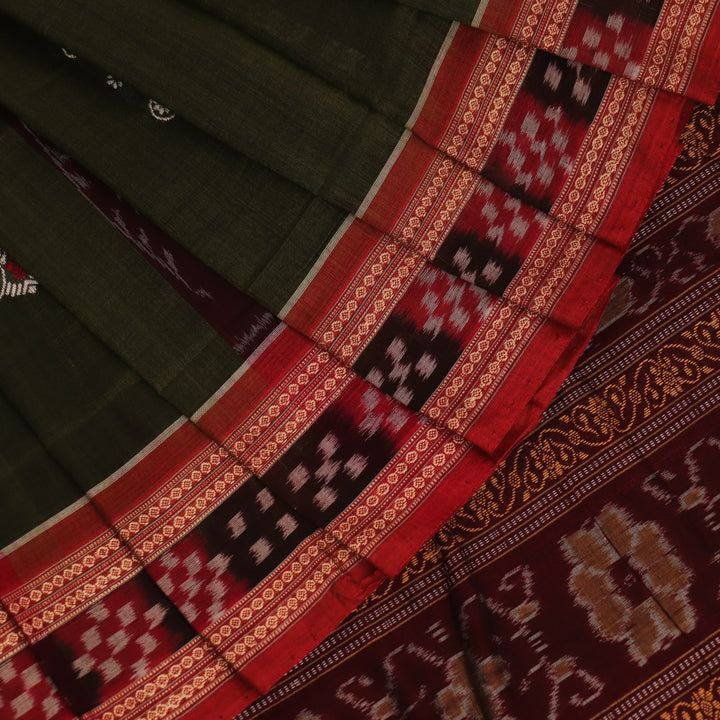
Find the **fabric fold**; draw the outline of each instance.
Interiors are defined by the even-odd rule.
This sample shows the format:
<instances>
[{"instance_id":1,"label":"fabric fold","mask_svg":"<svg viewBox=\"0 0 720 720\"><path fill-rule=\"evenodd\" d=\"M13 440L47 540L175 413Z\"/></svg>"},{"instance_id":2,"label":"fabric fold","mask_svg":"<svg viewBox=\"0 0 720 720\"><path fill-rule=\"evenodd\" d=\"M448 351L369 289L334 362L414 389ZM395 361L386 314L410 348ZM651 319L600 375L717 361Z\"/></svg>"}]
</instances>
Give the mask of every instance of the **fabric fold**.
<instances>
[{"instance_id":1,"label":"fabric fold","mask_svg":"<svg viewBox=\"0 0 720 720\"><path fill-rule=\"evenodd\" d=\"M717 631L714 591L718 586L714 472L717 456L717 310L718 192L717 109L702 107L686 134L686 148L642 225L620 271L620 288L613 308L536 432L515 448L471 502L425 546L398 578L383 588L272 691L241 714L240 718L330 717L365 717L371 708L413 707L446 720L477 702L488 717L548 715L607 718L620 713L641 717L682 718L713 696L718 668ZM636 620L616 634L601 612L621 607ZM450 669L460 647L469 655L475 682ZM415 669L410 681L392 672L399 663ZM686 370L673 377L656 373L669 364ZM640 622L656 622L657 631L645 634L636 630ZM557 696L548 693L548 682L557 682ZM706 141L708 149L696 154L697 143ZM559 611L565 623L554 622Z\"/></svg>"},{"instance_id":2,"label":"fabric fold","mask_svg":"<svg viewBox=\"0 0 720 720\"><path fill-rule=\"evenodd\" d=\"M205 718L238 712L261 696L383 582L398 575L425 541L479 488L538 419L587 343L615 285L615 270L645 209L671 164L693 99L717 92L719 18L710 2L650 4L639 12L607 12L608 3L480 5L469 27L388 3L368 3L369 13L322 46L314 40L343 8L319 16L313 4L288 10L286 30L217 1L81 4L62 9L47 0L0 0L9 22L3 31L1 100L13 114L0 132L5 178L1 192L3 278L31 272L34 292L0 292L0 316L17 340L0 362L0 412L23 456L2 449L1 477L21 486L28 517L8 527L2 569L0 699L14 697L16 673L44 673L49 706L22 700L47 718ZM521 570L491 576L500 594L477 611L460 596L455 609L482 639L485 615L510 635L518 620L508 602L519 590L535 587L534 572ZM624 510L598 508L597 531L563 530L563 558L580 567L579 543L612 544L623 558L625 512L640 514L639 494ZM482 688L488 675L474 674L462 650L442 672ZM25 479L46 468L49 498L33 499L40 489ZM476 714L497 704L493 692L463 705ZM482 497L498 507L509 501L494 484ZM603 60L617 27L626 27L625 41ZM448 554L446 582L463 582ZM527 652L514 643L507 659L522 664ZM497 639L472 651L498 657ZM375 39L369 28L378 20L389 23ZM570 660L552 672L576 673ZM654 592L649 580L636 593Z\"/></svg>"},{"instance_id":3,"label":"fabric fold","mask_svg":"<svg viewBox=\"0 0 720 720\"><path fill-rule=\"evenodd\" d=\"M563 3L546 2L540 3L506 2L502 0L456 0L440 5L432 0L400 0L398 4L458 22L550 52L560 57L590 65L647 85L683 95L707 104L714 102L720 89L718 74L720 55L717 50L718 18L712 3L686 4L682 0L630 3L619 0L593 0ZM224 0L206 0L221 6Z\"/></svg>"},{"instance_id":4,"label":"fabric fold","mask_svg":"<svg viewBox=\"0 0 720 720\"><path fill-rule=\"evenodd\" d=\"M314 194L322 189L332 200L357 205L395 145L402 128L382 116L246 38L238 32L183 3L162 0L151 7L141 3L76 6L77 17L46 3L18 5L11 1L0 8L56 42L134 86L218 139ZM147 45L131 28L163 40ZM354 162L352 175L341 171L343 159ZM119 44L115 29L119 22L128 29ZM172 81L173 74L181 73L182 80Z\"/></svg>"}]
</instances>

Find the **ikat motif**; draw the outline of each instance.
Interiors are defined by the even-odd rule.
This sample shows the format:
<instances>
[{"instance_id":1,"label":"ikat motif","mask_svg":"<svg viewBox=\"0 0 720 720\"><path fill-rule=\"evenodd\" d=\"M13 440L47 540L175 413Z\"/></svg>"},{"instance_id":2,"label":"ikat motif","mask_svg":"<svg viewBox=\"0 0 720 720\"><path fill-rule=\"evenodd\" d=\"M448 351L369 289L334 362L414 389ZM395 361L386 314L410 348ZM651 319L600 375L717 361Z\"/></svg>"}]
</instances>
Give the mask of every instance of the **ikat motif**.
<instances>
[{"instance_id":1,"label":"ikat motif","mask_svg":"<svg viewBox=\"0 0 720 720\"><path fill-rule=\"evenodd\" d=\"M601 102L610 80L610 75L606 72L538 50L535 54L497 142L489 157L482 174L504 190L545 212L549 211L568 177L582 142Z\"/></svg>"},{"instance_id":2,"label":"ikat motif","mask_svg":"<svg viewBox=\"0 0 720 720\"><path fill-rule=\"evenodd\" d=\"M662 0L584 0L578 4L563 41L560 54L569 59L588 64L635 80L639 76L646 49L663 4Z\"/></svg>"},{"instance_id":3,"label":"ikat motif","mask_svg":"<svg viewBox=\"0 0 720 720\"><path fill-rule=\"evenodd\" d=\"M157 588L145 573L140 573L44 638L34 644L32 649L40 664L77 715L87 712L129 684L142 677L194 637L195 633L178 611Z\"/></svg>"},{"instance_id":4,"label":"ikat motif","mask_svg":"<svg viewBox=\"0 0 720 720\"><path fill-rule=\"evenodd\" d=\"M433 261L440 267L477 286L482 287L497 295L502 295L520 269L527 255L549 224L549 217L485 180L481 180L439 249Z\"/></svg>"},{"instance_id":5,"label":"ikat motif","mask_svg":"<svg viewBox=\"0 0 720 720\"><path fill-rule=\"evenodd\" d=\"M459 358L463 348L478 330L497 302L497 298L489 292L457 278L432 265L426 265L412 282L390 316L355 362L353 369L382 391L414 410L419 410Z\"/></svg>"},{"instance_id":6,"label":"ikat motif","mask_svg":"<svg viewBox=\"0 0 720 720\"><path fill-rule=\"evenodd\" d=\"M366 383L355 380L345 390L340 398L332 404L262 478L269 487L302 515L318 525L325 525L345 509L394 456L408 437L422 425L419 419L401 405Z\"/></svg>"},{"instance_id":7,"label":"ikat motif","mask_svg":"<svg viewBox=\"0 0 720 720\"><path fill-rule=\"evenodd\" d=\"M576 603L587 611L589 624L603 640L623 644L634 662L641 666L654 654L667 647L682 632L690 632L696 623L688 592L693 575L673 550L658 524L651 522L638 522L625 508L612 504L603 508L591 524L562 539L563 552L571 567L569 590Z\"/></svg>"},{"instance_id":8,"label":"ikat motif","mask_svg":"<svg viewBox=\"0 0 720 720\"><path fill-rule=\"evenodd\" d=\"M4 662L0 666L0 716L9 720L69 720L74 718L74 714L65 704L47 675L34 658L32 652L26 649L21 651Z\"/></svg>"},{"instance_id":9,"label":"ikat motif","mask_svg":"<svg viewBox=\"0 0 720 720\"><path fill-rule=\"evenodd\" d=\"M312 532L312 526L256 479L250 478L194 529L148 566L148 572L189 623L199 631L204 630L227 613L230 608L292 552L295 547Z\"/></svg>"}]
</instances>

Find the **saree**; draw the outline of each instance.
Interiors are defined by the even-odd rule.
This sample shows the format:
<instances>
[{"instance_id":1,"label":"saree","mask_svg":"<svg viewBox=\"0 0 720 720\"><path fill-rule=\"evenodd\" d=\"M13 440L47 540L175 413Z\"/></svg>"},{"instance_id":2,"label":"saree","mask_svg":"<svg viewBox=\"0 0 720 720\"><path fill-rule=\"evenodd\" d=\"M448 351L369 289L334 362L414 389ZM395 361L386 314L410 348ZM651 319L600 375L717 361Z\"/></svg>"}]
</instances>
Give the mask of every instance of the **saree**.
<instances>
[{"instance_id":1,"label":"saree","mask_svg":"<svg viewBox=\"0 0 720 720\"><path fill-rule=\"evenodd\" d=\"M587 343L616 282L614 274L636 226L680 150L679 137L695 102L712 102L720 85L719 17L714 3L484 3L474 9L446 3L441 11L408 3L226 3L221 0L103 3L2 0L0 103L8 110L2 129L2 326L8 341L0 359L3 498L0 630L2 701L16 717L83 718L231 717L262 695L382 583L400 573L422 544L471 496L537 421Z\"/></svg>"},{"instance_id":2,"label":"saree","mask_svg":"<svg viewBox=\"0 0 720 720\"><path fill-rule=\"evenodd\" d=\"M469 502L430 540L395 579L386 583L335 632L268 693L237 717L241 720L415 717L442 718L655 718L659 720L710 720L720 709L720 663L717 614L719 532L718 515L718 370L720 342L718 275L720 195L720 120L718 109L700 105L684 133L685 148L646 215L618 272L619 284L598 331L534 431L511 451Z\"/></svg>"}]
</instances>

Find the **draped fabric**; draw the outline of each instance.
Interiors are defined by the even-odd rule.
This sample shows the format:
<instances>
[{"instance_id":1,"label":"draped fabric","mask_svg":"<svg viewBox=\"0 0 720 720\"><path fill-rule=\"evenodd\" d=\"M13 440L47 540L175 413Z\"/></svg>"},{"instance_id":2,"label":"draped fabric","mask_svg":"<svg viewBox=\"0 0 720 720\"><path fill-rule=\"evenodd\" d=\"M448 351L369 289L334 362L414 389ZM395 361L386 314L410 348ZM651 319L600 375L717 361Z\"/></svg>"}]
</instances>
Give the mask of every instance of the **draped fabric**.
<instances>
[{"instance_id":1,"label":"draped fabric","mask_svg":"<svg viewBox=\"0 0 720 720\"><path fill-rule=\"evenodd\" d=\"M619 269L619 283L598 332L533 433L515 447L478 492L419 552L398 577L384 586L267 695L238 716L243 720L414 717L453 718L643 718L708 720L718 716L720 676L717 603L720 590L717 462L719 458L718 383L720 364L720 296L718 292L720 245L720 114L717 108L699 107L685 133L686 147L640 226Z\"/></svg>"},{"instance_id":2,"label":"draped fabric","mask_svg":"<svg viewBox=\"0 0 720 720\"><path fill-rule=\"evenodd\" d=\"M0 533L0 708L14 718L211 718L262 713L332 664L338 688L323 707L279 705L279 717L332 717L354 711L368 717L532 717L544 692L549 717L589 716L654 678L679 632L694 649L713 628L690 580L709 559L699 551L683 576L685 510L714 507L711 490L693 475L685 489L660 472L658 488L637 473L625 486L621 452L609 476L628 496L575 470L602 447L612 468L615 434L659 427L661 406L670 396L683 411L685 386L712 376L716 319L692 315L680 287L641 289L655 268L642 262L661 244L653 223L676 223L678 249L690 223L705 228L707 248L691 234L692 262L656 251L689 282L709 282L713 242L712 140L688 132L701 169L675 175L638 233L631 267L613 297L636 287L627 320L608 324L536 436L515 446L534 427L589 340L618 281L615 272L646 209L681 150L680 135L696 103L713 103L720 86L720 11L710 0L472 3L292 2L0 0L0 159L0 325L5 340L0 358ZM553 603L567 600L550 581L564 573L553 547L571 568L572 638L545 640ZM376 596L272 695L269 689L376 590ZM621 649L648 675L607 679ZM613 646L589 666L577 648L591 636ZM670 347L693 358L651 357L658 322ZM373 672L393 656L390 685L401 694L381 694ZM402 627L353 660L357 639L384 636L388 621ZM416 552L474 492L474 498L430 546ZM490 569L477 573L472 562L479 532ZM421 701L411 697L421 671L434 676ZM646 377L616 359L626 355L650 374ZM447 613L431 588L447 587ZM559 709L570 683L584 685ZM461 525L470 539L447 544ZM447 623L461 623L450 647ZM618 396L634 413L626 424Z\"/></svg>"}]
</instances>

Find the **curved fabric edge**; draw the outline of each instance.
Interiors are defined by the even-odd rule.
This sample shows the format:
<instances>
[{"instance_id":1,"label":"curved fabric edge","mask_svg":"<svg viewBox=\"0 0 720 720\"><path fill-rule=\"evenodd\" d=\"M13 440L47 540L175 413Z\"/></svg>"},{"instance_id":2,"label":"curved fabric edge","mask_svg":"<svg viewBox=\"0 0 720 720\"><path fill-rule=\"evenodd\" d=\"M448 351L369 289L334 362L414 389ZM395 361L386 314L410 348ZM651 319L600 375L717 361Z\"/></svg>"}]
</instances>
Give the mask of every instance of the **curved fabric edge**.
<instances>
[{"instance_id":1,"label":"curved fabric edge","mask_svg":"<svg viewBox=\"0 0 720 720\"><path fill-rule=\"evenodd\" d=\"M439 481L414 494L412 484L400 485L391 505L373 520L372 528L376 534L369 557L373 561L381 561L385 572L397 572L427 538L463 503L491 472L495 462L502 458L516 438L528 431L582 350L598 320L612 287L612 273L608 273L602 288L593 287L593 297L580 293L581 302L586 311L579 321L579 328L569 332L549 322L532 320L517 325L521 338L512 338L519 344L525 328L531 328L524 339L529 343L522 362L517 360L515 374L506 375L498 385L496 401L499 407L506 404L510 385L520 380L509 418L505 407L497 412L505 418L505 425L499 426L490 413L482 418L496 430L488 442L486 428L477 426L476 434L460 415L456 427L491 454L480 466L460 456L449 475L438 472ZM261 651L254 646L254 657L244 666L260 688L267 688L307 651L316 645L355 606L374 589L379 579L368 574L367 568L351 566L318 593L318 597L288 629L281 642L272 639ZM190 681L183 675L172 695L163 688L157 712L166 717L214 717L219 696L237 712L254 698L239 696L225 685L222 675L210 676L205 668ZM659 126L673 135L642 184L631 183L640 193L632 215L640 214L652 199L652 194L673 161L680 125L687 109L683 101L668 109L661 123L649 122L643 138L646 143ZM145 700L139 704L135 698L88 713L86 717L145 717L150 711L146 701L154 695L143 688ZM128 474L148 472L142 461L160 462L167 452L177 472L177 430L128 470ZM343 247L343 235L287 316L291 324L322 277L322 270L335 266ZM222 412L223 401L234 395L245 394L244 374L200 416ZM447 461L435 446L416 479L443 467ZM397 201L394 185L389 183L390 169L371 202L382 203L386 192L393 203ZM633 221L623 221L617 242L621 249L628 242L634 225ZM456 88L455 108L459 106L466 88ZM12 554L27 551L31 541L12 549ZM266 635L258 631L253 645L262 644ZM111 492L116 483L109 483L101 492ZM309 587L321 581L313 577L308 578ZM61 537L62 521L53 528ZM410 452L427 452L427 444ZM316 309L311 313L314 318L325 314ZM543 362L539 365L534 353L542 354ZM387 558L387 546L392 546L392 556ZM432 108L432 99L429 95L426 107ZM422 124L423 112L418 115L418 124ZM616 194L627 192L621 185ZM373 492L366 492L365 501L371 497ZM416 508L411 503L419 498ZM307 333L313 337L314 327ZM398 512L403 519L398 523Z\"/></svg>"},{"instance_id":2,"label":"curved fabric edge","mask_svg":"<svg viewBox=\"0 0 720 720\"><path fill-rule=\"evenodd\" d=\"M622 3L570 0L562 2L525 2L517 0L468 0L452 3L442 9L427 0L397 0L400 4L468 25L555 53L559 56L593 65L654 87L686 96L699 102L712 104L720 90L720 15L710 2L689 3L684 0L667 0L663 2L647 2L633 9ZM665 64L661 69L652 66L656 57ZM614 41L622 38L621 47L616 46ZM629 43L622 34L633 36Z\"/></svg>"}]
</instances>

